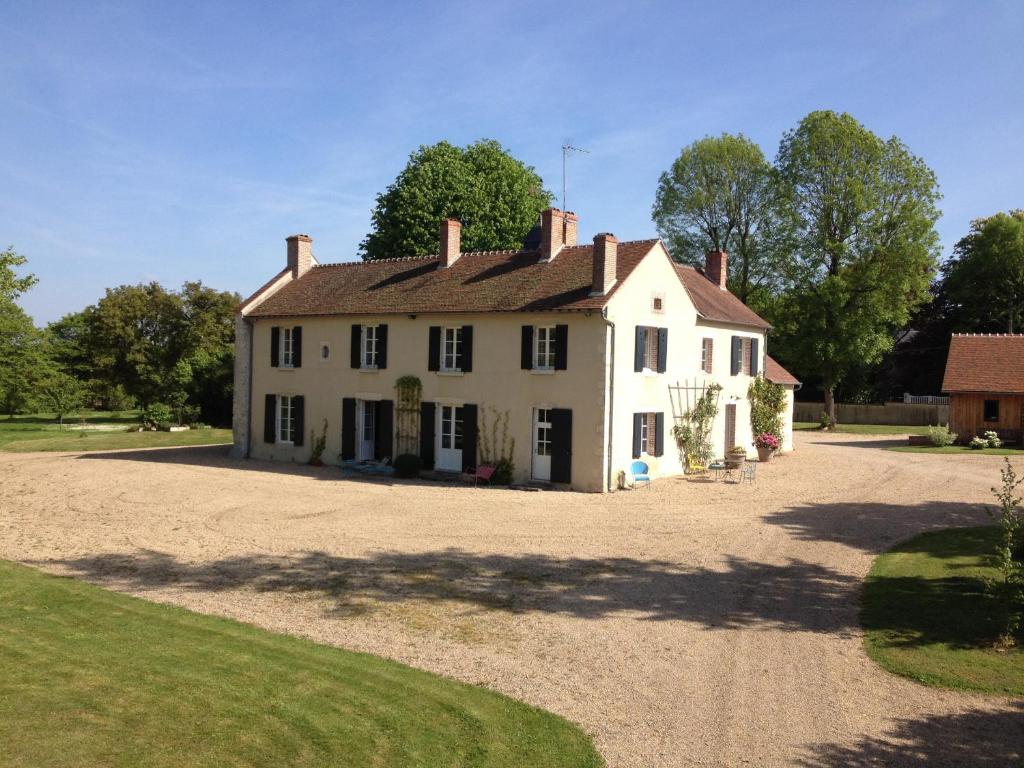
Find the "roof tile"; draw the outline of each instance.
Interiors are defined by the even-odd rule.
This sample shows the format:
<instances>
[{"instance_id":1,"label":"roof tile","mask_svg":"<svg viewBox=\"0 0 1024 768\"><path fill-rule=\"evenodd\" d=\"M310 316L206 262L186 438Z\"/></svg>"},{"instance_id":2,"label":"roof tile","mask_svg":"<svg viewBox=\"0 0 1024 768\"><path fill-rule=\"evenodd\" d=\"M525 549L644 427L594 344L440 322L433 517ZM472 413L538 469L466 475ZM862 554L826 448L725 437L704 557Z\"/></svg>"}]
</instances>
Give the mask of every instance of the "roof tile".
<instances>
[{"instance_id":1,"label":"roof tile","mask_svg":"<svg viewBox=\"0 0 1024 768\"><path fill-rule=\"evenodd\" d=\"M943 392L986 392L1010 394L1024 393L1024 335L980 334L953 334L950 345L942 388Z\"/></svg>"},{"instance_id":2,"label":"roof tile","mask_svg":"<svg viewBox=\"0 0 1024 768\"><path fill-rule=\"evenodd\" d=\"M766 329L771 326L728 290L723 290L713 283L701 272L689 265L674 263L676 272L700 315L708 320Z\"/></svg>"}]
</instances>

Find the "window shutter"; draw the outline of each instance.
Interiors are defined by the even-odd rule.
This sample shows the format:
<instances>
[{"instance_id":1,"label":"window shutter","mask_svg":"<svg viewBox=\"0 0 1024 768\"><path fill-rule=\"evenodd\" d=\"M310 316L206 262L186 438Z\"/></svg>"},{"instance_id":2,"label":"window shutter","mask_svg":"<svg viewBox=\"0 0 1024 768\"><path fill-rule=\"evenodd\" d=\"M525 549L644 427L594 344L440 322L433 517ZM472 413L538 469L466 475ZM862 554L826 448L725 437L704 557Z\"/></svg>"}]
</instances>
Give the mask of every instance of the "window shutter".
<instances>
[{"instance_id":1,"label":"window shutter","mask_svg":"<svg viewBox=\"0 0 1024 768\"><path fill-rule=\"evenodd\" d=\"M655 446L654 455L659 457L663 455L664 451L664 412L659 412L655 414L655 422L654 426L655 432Z\"/></svg>"},{"instance_id":2,"label":"window shutter","mask_svg":"<svg viewBox=\"0 0 1024 768\"><path fill-rule=\"evenodd\" d=\"M428 371L440 371L441 344L441 326L432 326L429 328L428 351Z\"/></svg>"},{"instance_id":3,"label":"window shutter","mask_svg":"<svg viewBox=\"0 0 1024 768\"><path fill-rule=\"evenodd\" d=\"M477 462L477 452L478 408L476 404L464 404L462 407L463 429L462 470L466 472L475 469Z\"/></svg>"},{"instance_id":4,"label":"window shutter","mask_svg":"<svg viewBox=\"0 0 1024 768\"><path fill-rule=\"evenodd\" d=\"M534 328L532 325L523 325L521 328L521 370L531 370L533 367L533 350Z\"/></svg>"},{"instance_id":5,"label":"window shutter","mask_svg":"<svg viewBox=\"0 0 1024 768\"><path fill-rule=\"evenodd\" d=\"M377 325L377 369L387 369L388 326L384 324Z\"/></svg>"},{"instance_id":6,"label":"window shutter","mask_svg":"<svg viewBox=\"0 0 1024 768\"><path fill-rule=\"evenodd\" d=\"M551 481L559 483L571 483L572 445L572 411L568 409L552 409L550 412L551 426Z\"/></svg>"},{"instance_id":7,"label":"window shutter","mask_svg":"<svg viewBox=\"0 0 1024 768\"><path fill-rule=\"evenodd\" d=\"M471 372L473 363L473 325L462 326L461 351L461 357L460 370L464 372Z\"/></svg>"},{"instance_id":8,"label":"window shutter","mask_svg":"<svg viewBox=\"0 0 1024 768\"><path fill-rule=\"evenodd\" d=\"M292 328L293 350L293 368L300 368L302 363L302 326L296 326Z\"/></svg>"},{"instance_id":9,"label":"window shutter","mask_svg":"<svg viewBox=\"0 0 1024 768\"><path fill-rule=\"evenodd\" d=\"M555 326L555 370L567 370L567 364L568 325L561 324Z\"/></svg>"},{"instance_id":10,"label":"window shutter","mask_svg":"<svg viewBox=\"0 0 1024 768\"><path fill-rule=\"evenodd\" d=\"M642 433L644 414L640 413L635 413L633 417L633 448L632 455L634 459L639 458L643 452L642 437Z\"/></svg>"},{"instance_id":11,"label":"window shutter","mask_svg":"<svg viewBox=\"0 0 1024 768\"><path fill-rule=\"evenodd\" d=\"M280 327L275 326L271 328L271 334L270 363L272 367L279 367L280 343Z\"/></svg>"},{"instance_id":12,"label":"window shutter","mask_svg":"<svg viewBox=\"0 0 1024 768\"><path fill-rule=\"evenodd\" d=\"M751 376L757 376L759 371L759 341L756 337L751 340L750 367Z\"/></svg>"},{"instance_id":13,"label":"window shutter","mask_svg":"<svg viewBox=\"0 0 1024 768\"><path fill-rule=\"evenodd\" d=\"M738 375L741 369L741 360L742 338L738 336L731 336L731 375Z\"/></svg>"},{"instance_id":14,"label":"window shutter","mask_svg":"<svg viewBox=\"0 0 1024 768\"><path fill-rule=\"evenodd\" d=\"M350 361L350 365L352 369L357 369L361 368L362 360L362 326L354 323L351 327L351 338Z\"/></svg>"},{"instance_id":15,"label":"window shutter","mask_svg":"<svg viewBox=\"0 0 1024 768\"><path fill-rule=\"evenodd\" d=\"M273 394L266 394L265 399L264 430L264 441L268 443L274 443L276 439L277 397Z\"/></svg>"},{"instance_id":16,"label":"window shutter","mask_svg":"<svg viewBox=\"0 0 1024 768\"><path fill-rule=\"evenodd\" d=\"M666 372L667 366L668 328L657 328L658 338L657 370L660 374Z\"/></svg>"},{"instance_id":17,"label":"window shutter","mask_svg":"<svg viewBox=\"0 0 1024 768\"><path fill-rule=\"evenodd\" d=\"M393 400L382 400L377 403L377 416L375 449L376 459L381 460L386 458L393 459Z\"/></svg>"},{"instance_id":18,"label":"window shutter","mask_svg":"<svg viewBox=\"0 0 1024 768\"><path fill-rule=\"evenodd\" d=\"M341 460L351 460L355 459L356 453L356 400L353 398L342 398L341 441Z\"/></svg>"},{"instance_id":19,"label":"window shutter","mask_svg":"<svg viewBox=\"0 0 1024 768\"><path fill-rule=\"evenodd\" d=\"M436 408L434 402L421 402L420 429L420 458L425 469L433 469L435 461L434 457L435 445L435 422Z\"/></svg>"},{"instance_id":20,"label":"window shutter","mask_svg":"<svg viewBox=\"0 0 1024 768\"><path fill-rule=\"evenodd\" d=\"M295 396L292 398L294 423L293 446L303 446L304 442L304 396Z\"/></svg>"},{"instance_id":21,"label":"window shutter","mask_svg":"<svg viewBox=\"0 0 1024 768\"><path fill-rule=\"evenodd\" d=\"M634 372L641 372L644 367L646 332L647 329L643 326L636 326L635 332Z\"/></svg>"}]
</instances>

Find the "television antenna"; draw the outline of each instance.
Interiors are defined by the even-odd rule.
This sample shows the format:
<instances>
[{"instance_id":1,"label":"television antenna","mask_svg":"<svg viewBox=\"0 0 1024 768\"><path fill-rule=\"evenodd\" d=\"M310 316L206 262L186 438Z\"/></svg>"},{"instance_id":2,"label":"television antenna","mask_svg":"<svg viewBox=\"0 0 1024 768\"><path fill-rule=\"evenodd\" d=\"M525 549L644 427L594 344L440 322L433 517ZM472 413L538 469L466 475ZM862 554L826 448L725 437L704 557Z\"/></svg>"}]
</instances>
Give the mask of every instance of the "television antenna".
<instances>
[{"instance_id":1,"label":"television antenna","mask_svg":"<svg viewBox=\"0 0 1024 768\"><path fill-rule=\"evenodd\" d=\"M567 159L571 152L590 154L589 150L576 147L566 142L562 147L562 154L563 158L562 169L562 210L566 211L566 195Z\"/></svg>"}]
</instances>

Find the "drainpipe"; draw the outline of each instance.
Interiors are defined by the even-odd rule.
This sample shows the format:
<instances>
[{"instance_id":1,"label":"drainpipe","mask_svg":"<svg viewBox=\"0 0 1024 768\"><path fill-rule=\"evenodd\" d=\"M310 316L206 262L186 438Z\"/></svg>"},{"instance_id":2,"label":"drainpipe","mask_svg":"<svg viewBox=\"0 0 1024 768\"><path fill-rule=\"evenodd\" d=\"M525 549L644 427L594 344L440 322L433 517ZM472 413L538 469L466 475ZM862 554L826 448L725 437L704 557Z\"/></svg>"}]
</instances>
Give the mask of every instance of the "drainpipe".
<instances>
[{"instance_id":1,"label":"drainpipe","mask_svg":"<svg viewBox=\"0 0 1024 768\"><path fill-rule=\"evenodd\" d=\"M606 450L607 456L606 483L608 491L612 491L613 455L612 451L614 422L613 423L614 409L614 378L616 326L614 322L608 319L607 312L607 305L601 311L602 318L611 331L610 352L610 361L608 374L606 420L608 426Z\"/></svg>"}]
</instances>

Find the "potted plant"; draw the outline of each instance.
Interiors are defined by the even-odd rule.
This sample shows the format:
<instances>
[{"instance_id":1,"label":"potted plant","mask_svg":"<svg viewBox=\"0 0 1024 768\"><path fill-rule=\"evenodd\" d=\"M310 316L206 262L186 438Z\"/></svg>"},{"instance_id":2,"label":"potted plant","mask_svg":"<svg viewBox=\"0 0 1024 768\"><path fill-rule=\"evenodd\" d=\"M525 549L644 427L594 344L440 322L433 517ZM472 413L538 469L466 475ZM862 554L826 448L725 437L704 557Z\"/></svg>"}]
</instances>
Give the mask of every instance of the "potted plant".
<instances>
[{"instance_id":1,"label":"potted plant","mask_svg":"<svg viewBox=\"0 0 1024 768\"><path fill-rule=\"evenodd\" d=\"M731 468L735 468L740 466L746 461L746 450L743 446L737 445L727 450L726 455L726 465Z\"/></svg>"},{"instance_id":2,"label":"potted plant","mask_svg":"<svg viewBox=\"0 0 1024 768\"><path fill-rule=\"evenodd\" d=\"M780 441L776 436L770 433L763 433L755 436L754 445L757 449L758 457L760 462L766 462L770 460L772 456L780 447Z\"/></svg>"}]
</instances>

